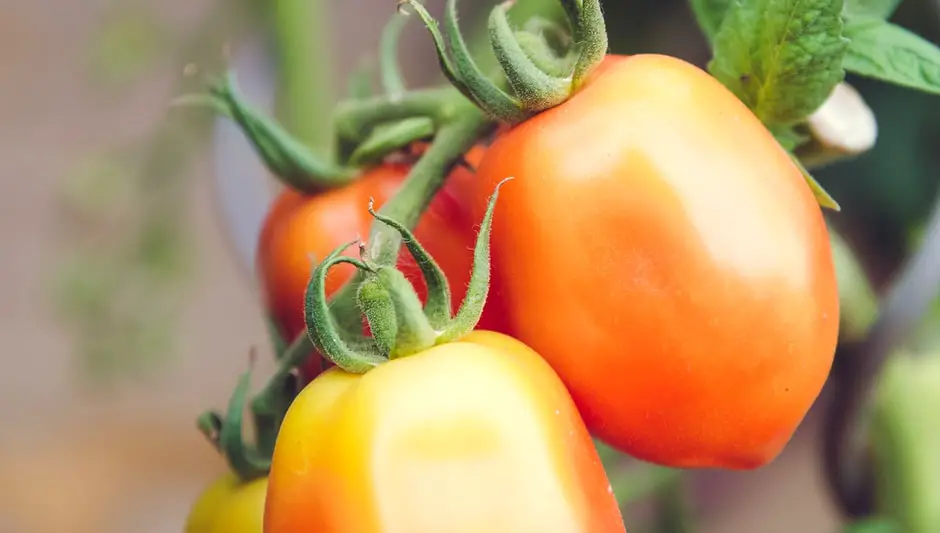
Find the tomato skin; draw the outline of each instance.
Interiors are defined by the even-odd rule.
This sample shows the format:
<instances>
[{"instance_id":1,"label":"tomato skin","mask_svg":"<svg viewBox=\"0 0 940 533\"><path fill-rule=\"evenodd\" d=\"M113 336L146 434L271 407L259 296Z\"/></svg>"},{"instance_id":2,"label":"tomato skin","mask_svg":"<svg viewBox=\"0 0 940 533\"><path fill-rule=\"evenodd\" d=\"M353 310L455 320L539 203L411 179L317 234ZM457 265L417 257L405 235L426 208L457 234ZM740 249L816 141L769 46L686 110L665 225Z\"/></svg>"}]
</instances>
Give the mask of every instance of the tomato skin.
<instances>
[{"instance_id":1,"label":"tomato skin","mask_svg":"<svg viewBox=\"0 0 940 533\"><path fill-rule=\"evenodd\" d=\"M830 370L838 335L839 307L835 274L823 215L800 172L762 124L732 93L703 71L680 60L657 54L615 58L569 101L506 132L490 146L478 170L477 213L481 213L496 183L509 175L517 178L501 189L492 238L495 298L504 301L514 335L546 358L567 385L590 430L607 443L638 458L670 466L750 469L767 463L779 454L820 392Z\"/></svg>"},{"instance_id":2,"label":"tomato skin","mask_svg":"<svg viewBox=\"0 0 940 533\"><path fill-rule=\"evenodd\" d=\"M563 384L540 356L514 339L494 332L475 331L462 340L383 364L360 377L331 368L309 384L293 403L282 426L273 458L265 515L265 533L382 533L545 532L625 532L619 509L591 439Z\"/></svg>"},{"instance_id":3,"label":"tomato skin","mask_svg":"<svg viewBox=\"0 0 940 533\"><path fill-rule=\"evenodd\" d=\"M374 198L376 210L393 196L410 171L410 165L402 163L387 163L369 170L360 179L345 187L310 196L288 189L280 194L271 209L260 234L257 265L265 305L288 338L292 339L305 329L303 310L304 294L314 265L310 257L320 260L339 246L358 237L367 238L373 220L367 209L370 198ZM466 167L456 167L415 228L415 235L438 263L450 280L455 311L464 296L471 272L472 256L478 222L473 216L472 207L462 196L476 177ZM399 267L414 285L422 299L427 295L420 271L408 252L403 249L399 258ZM489 300L480 323L481 328L506 331L499 302ZM327 295L332 295L354 274L354 267L343 264L330 269L327 280ZM310 379L320 372L321 359L315 356L306 369ZM466 155L469 164L478 163L484 150L478 146ZM359 252L352 247L345 255L357 256Z\"/></svg>"},{"instance_id":4,"label":"tomato skin","mask_svg":"<svg viewBox=\"0 0 940 533\"><path fill-rule=\"evenodd\" d=\"M261 478L247 482L242 482L232 473L227 473L215 481L198 497L189 514L184 531L186 533L263 533L263 524L264 503L268 484L267 478Z\"/></svg>"}]
</instances>

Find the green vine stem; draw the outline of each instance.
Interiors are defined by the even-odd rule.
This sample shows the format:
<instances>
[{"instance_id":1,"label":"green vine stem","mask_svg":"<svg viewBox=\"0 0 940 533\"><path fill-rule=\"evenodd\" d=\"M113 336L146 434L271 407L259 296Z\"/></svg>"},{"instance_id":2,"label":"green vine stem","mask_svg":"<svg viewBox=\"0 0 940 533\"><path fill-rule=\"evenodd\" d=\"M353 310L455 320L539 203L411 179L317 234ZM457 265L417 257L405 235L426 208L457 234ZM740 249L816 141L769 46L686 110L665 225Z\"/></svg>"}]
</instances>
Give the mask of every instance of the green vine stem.
<instances>
[{"instance_id":1,"label":"green vine stem","mask_svg":"<svg viewBox=\"0 0 940 533\"><path fill-rule=\"evenodd\" d=\"M268 169L286 184L297 190L312 193L345 185L354 180L357 174L357 169L335 164L319 156L275 121L245 101L238 88L233 71L229 71L222 80L212 84L206 94L187 95L176 99L173 105L199 105L212 108L217 113L231 119L238 125Z\"/></svg>"},{"instance_id":2,"label":"green vine stem","mask_svg":"<svg viewBox=\"0 0 940 533\"><path fill-rule=\"evenodd\" d=\"M329 0L275 0L271 5L278 55L278 78L275 104L276 115L287 130L297 137L302 144L321 154L330 154L331 145L330 131L327 126L331 107L334 100L330 81L333 76L329 4Z\"/></svg>"},{"instance_id":3,"label":"green vine stem","mask_svg":"<svg viewBox=\"0 0 940 533\"><path fill-rule=\"evenodd\" d=\"M455 341L474 328L481 315L489 288L490 272L489 241L494 211L500 188L508 178L496 186L479 230L474 252L473 268L466 296L455 316L440 317L440 304L449 300L450 290L440 268L417 241L406 225L389 216L377 213L370 208L378 223L397 233L400 239L409 243L408 249L422 269L429 292L428 305L421 302L412 285L394 265L379 263L384 254L361 249L362 260L340 255L353 243L339 247L315 269L306 294L305 314L308 334L319 353L345 371L353 373L365 373L383 362L423 351L435 345ZM352 345L345 340L332 313L325 291L325 278L330 268L342 262L354 265L365 278L358 286L357 298L358 308L367 318L372 331L372 337L358 336ZM387 246L388 240L381 239L376 242L379 246ZM432 326L432 314L435 320L441 327Z\"/></svg>"},{"instance_id":4,"label":"green vine stem","mask_svg":"<svg viewBox=\"0 0 940 533\"><path fill-rule=\"evenodd\" d=\"M396 220L405 228L413 229L430 202L440 189L453 166L463 159L463 155L494 125L485 116L456 93L447 92L448 97L439 111L442 115L458 117L440 128L435 138L424 155L414 166L397 194L384 205L380 212L383 216ZM339 290L332 301L332 312L347 337L355 336L361 328L361 317L355 302L355 295L362 276L358 274ZM369 252L368 260L378 265L390 266L395 264L402 242L400 233L386 224L376 223L372 227L367 248Z\"/></svg>"}]
</instances>

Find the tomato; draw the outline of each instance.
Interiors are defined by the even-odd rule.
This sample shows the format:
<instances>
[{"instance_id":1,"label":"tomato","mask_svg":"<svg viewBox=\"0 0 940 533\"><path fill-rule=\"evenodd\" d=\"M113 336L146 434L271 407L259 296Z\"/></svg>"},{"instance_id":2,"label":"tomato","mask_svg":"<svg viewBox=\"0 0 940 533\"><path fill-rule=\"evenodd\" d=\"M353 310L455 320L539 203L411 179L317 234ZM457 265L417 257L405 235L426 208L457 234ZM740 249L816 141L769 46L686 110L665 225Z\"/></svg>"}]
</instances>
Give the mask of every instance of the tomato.
<instances>
[{"instance_id":1,"label":"tomato","mask_svg":"<svg viewBox=\"0 0 940 533\"><path fill-rule=\"evenodd\" d=\"M713 77L683 61L658 54L611 58L568 102L538 115L496 138L478 168L477 211L481 213L495 184L510 175L516 179L502 190L492 235L494 298L505 302L513 334L547 359L569 388L590 430L607 443L638 458L670 466L750 469L776 458L819 394L830 369L837 340L839 308L834 268L823 214L799 170L753 113Z\"/></svg>"},{"instance_id":2,"label":"tomato","mask_svg":"<svg viewBox=\"0 0 940 533\"><path fill-rule=\"evenodd\" d=\"M475 331L461 340L387 362L360 376L332 368L311 382L294 401L281 427L273 458L265 514L265 533L334 532L380 533L543 532L624 532L620 511L590 437L563 383L538 354L514 339L494 332Z\"/></svg>"},{"instance_id":3,"label":"tomato","mask_svg":"<svg viewBox=\"0 0 940 533\"><path fill-rule=\"evenodd\" d=\"M282 192L272 207L260 234L257 265L265 304L287 337L291 339L305 329L303 310L304 294L314 265L311 258L319 261L337 247L358 237L367 238L373 220L367 210L370 197L374 198L376 210L394 194L410 170L410 165L402 163L389 163L373 168L349 186L310 196L288 189ZM415 230L415 234L446 274L453 290L454 310L464 296L471 272L473 247L476 237L476 220L472 218L472 206L454 193L466 190L475 175L466 167L457 167L448 178L448 182L426 211ZM422 299L426 292L420 271L406 250L400 254L399 267L416 287ZM339 265L330 271L327 281L327 295L332 295L354 274L354 268L349 265ZM501 331L505 330L498 302L489 300L479 327ZM479 147L467 153L466 159L473 165L480 160L483 149ZM320 370L320 359L314 358L307 373L313 378ZM358 252L351 248L346 255L353 255Z\"/></svg>"},{"instance_id":4,"label":"tomato","mask_svg":"<svg viewBox=\"0 0 940 533\"><path fill-rule=\"evenodd\" d=\"M261 478L247 482L242 482L232 473L228 473L216 480L199 496L191 510L186 522L185 533L261 533L263 529L264 504L268 483L266 478Z\"/></svg>"}]
</instances>

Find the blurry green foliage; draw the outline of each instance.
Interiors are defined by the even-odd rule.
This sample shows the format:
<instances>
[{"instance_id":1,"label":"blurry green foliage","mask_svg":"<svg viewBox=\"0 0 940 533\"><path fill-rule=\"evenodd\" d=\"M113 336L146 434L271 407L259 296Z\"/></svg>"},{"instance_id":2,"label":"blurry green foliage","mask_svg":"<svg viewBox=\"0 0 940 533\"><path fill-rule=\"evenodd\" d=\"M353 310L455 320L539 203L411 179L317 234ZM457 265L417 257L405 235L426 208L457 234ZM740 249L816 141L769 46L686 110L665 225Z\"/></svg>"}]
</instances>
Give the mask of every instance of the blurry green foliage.
<instances>
[{"instance_id":1,"label":"blurry green foliage","mask_svg":"<svg viewBox=\"0 0 940 533\"><path fill-rule=\"evenodd\" d=\"M57 309L73 337L80 374L96 385L129 375L144 376L177 354L174 334L181 293L191 260L186 227L189 184L185 178L193 157L204 152L213 117L196 113L168 113L149 135L126 142L112 152L84 160L63 181L61 198L68 223L64 263L56 266L53 290ZM173 96L190 93L203 86L205 80L183 77L184 65L195 63L201 71L219 73L224 66L224 44L257 25L259 4L252 0L220 0L185 40L168 39L144 4L115 4L108 16L99 41L92 47L92 67L116 75L109 80L131 81L134 76L150 71L161 61L176 65L178 76Z\"/></svg>"},{"instance_id":2,"label":"blurry green foliage","mask_svg":"<svg viewBox=\"0 0 940 533\"><path fill-rule=\"evenodd\" d=\"M140 76L150 71L159 61L167 58L166 51L171 45L173 36L170 28L156 17L151 6L140 2L116 2L106 8L106 12L99 30L95 35L89 50L89 68L94 80L106 84L122 86L137 80Z\"/></svg>"}]
</instances>

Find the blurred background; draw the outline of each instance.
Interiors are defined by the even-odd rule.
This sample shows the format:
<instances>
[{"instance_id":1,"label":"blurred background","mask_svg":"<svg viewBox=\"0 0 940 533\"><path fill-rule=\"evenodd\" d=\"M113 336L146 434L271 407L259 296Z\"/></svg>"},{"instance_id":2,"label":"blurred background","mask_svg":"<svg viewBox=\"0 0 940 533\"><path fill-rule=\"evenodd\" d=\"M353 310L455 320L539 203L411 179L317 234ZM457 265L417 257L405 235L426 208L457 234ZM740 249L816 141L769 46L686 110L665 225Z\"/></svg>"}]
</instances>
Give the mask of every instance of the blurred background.
<instances>
[{"instance_id":1,"label":"blurred background","mask_svg":"<svg viewBox=\"0 0 940 533\"><path fill-rule=\"evenodd\" d=\"M207 407L223 407L254 346L267 355L268 340L252 276L253 243L273 188L258 161L234 127L199 110L169 108L170 99L203 87L205 74L219 74L230 59L248 97L268 109L297 100L328 103L340 98L353 69L376 54L380 31L395 9L395 0L87 0L4 0L0 15L0 211L0 338L3 348L0 375L0 533L170 533L180 531L192 500L226 466L193 425L195 417ZM940 178L940 99L875 82L849 78L874 110L880 126L877 148L857 159L815 172L844 208L829 219L850 244L878 293L919 246ZM826 425L827 390L783 455L769 466L750 473L700 472L692 476L698 531L710 533L836 532L840 520L825 483L820 432ZM684 0L608 0L604 3L614 51L669 53L703 66L710 54ZM401 51L406 75L414 87L440 81L434 52L423 29L414 22L405 29ZM893 20L935 42L940 38L940 16L934 0L906 0ZM471 31L492 3L463 1L464 25ZM919 322L918 337L928 347L940 313L937 306ZM297 125L297 132L315 138L329 127L326 117ZM519 0L533 9L558 8L553 0ZM431 13L440 14L442 0L427 1Z\"/></svg>"}]
</instances>

